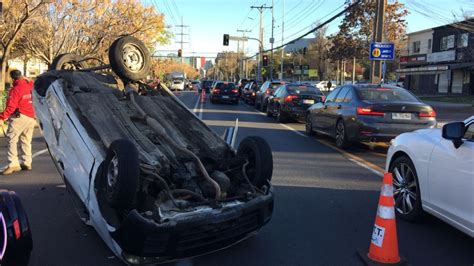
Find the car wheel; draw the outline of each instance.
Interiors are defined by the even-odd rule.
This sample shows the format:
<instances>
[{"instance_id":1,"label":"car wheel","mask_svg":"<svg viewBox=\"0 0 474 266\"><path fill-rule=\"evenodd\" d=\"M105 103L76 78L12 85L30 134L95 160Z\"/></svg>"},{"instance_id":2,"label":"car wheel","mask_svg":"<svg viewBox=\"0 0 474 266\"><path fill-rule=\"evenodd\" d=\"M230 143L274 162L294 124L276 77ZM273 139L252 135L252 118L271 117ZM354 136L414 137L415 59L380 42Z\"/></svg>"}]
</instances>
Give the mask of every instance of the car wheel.
<instances>
[{"instance_id":1,"label":"car wheel","mask_svg":"<svg viewBox=\"0 0 474 266\"><path fill-rule=\"evenodd\" d=\"M72 70L83 69L88 67L87 62L83 61L83 57L80 56L76 54L66 53L65 54L61 54L55 57L52 62L49 68L49 70Z\"/></svg>"},{"instance_id":2,"label":"car wheel","mask_svg":"<svg viewBox=\"0 0 474 266\"><path fill-rule=\"evenodd\" d=\"M336 140L336 146L339 148L346 148L348 145L349 144L347 138L346 129L343 121L341 120L339 120L336 125L336 132L335 136Z\"/></svg>"},{"instance_id":3,"label":"car wheel","mask_svg":"<svg viewBox=\"0 0 474 266\"><path fill-rule=\"evenodd\" d=\"M132 142L126 139L120 139L112 142L108 150L105 161L105 169L104 173L105 181L105 192L106 198L110 206L119 209L130 209L133 205L138 185L139 174L140 172L139 167L138 150Z\"/></svg>"},{"instance_id":4,"label":"car wheel","mask_svg":"<svg viewBox=\"0 0 474 266\"><path fill-rule=\"evenodd\" d=\"M121 78L128 81L138 81L145 78L149 74L150 66L150 53L147 47L139 40L132 36L125 36L114 41L110 47L108 53L110 64L113 71Z\"/></svg>"},{"instance_id":5,"label":"car wheel","mask_svg":"<svg viewBox=\"0 0 474 266\"><path fill-rule=\"evenodd\" d=\"M311 119L311 115L309 113L306 115L305 132L307 135L311 136L315 135L315 132L313 131L313 127Z\"/></svg>"},{"instance_id":6,"label":"car wheel","mask_svg":"<svg viewBox=\"0 0 474 266\"><path fill-rule=\"evenodd\" d=\"M260 111L263 112L265 111L268 105L268 103L262 102L262 104L260 106Z\"/></svg>"},{"instance_id":7,"label":"car wheel","mask_svg":"<svg viewBox=\"0 0 474 266\"><path fill-rule=\"evenodd\" d=\"M237 156L242 158L246 158L249 164L246 167L245 172L250 182L259 188L265 185L270 181L272 177L273 167L273 161L271 149L269 145L263 138L255 136L251 136L243 139L239 145L237 152Z\"/></svg>"},{"instance_id":8,"label":"car wheel","mask_svg":"<svg viewBox=\"0 0 474 266\"><path fill-rule=\"evenodd\" d=\"M283 111L282 112L280 106L277 111L277 113L276 117L278 122L281 123L286 123L287 121L286 116Z\"/></svg>"},{"instance_id":9,"label":"car wheel","mask_svg":"<svg viewBox=\"0 0 474 266\"><path fill-rule=\"evenodd\" d=\"M418 221L422 218L423 214L421 203L420 189L416 170L411 160L406 156L401 156L394 160L390 167L390 171L393 176L393 181L395 205L395 209L398 216L406 220L414 222Z\"/></svg>"},{"instance_id":10,"label":"car wheel","mask_svg":"<svg viewBox=\"0 0 474 266\"><path fill-rule=\"evenodd\" d=\"M259 110L261 106L262 105L258 103L256 99L255 102L255 109Z\"/></svg>"}]
</instances>

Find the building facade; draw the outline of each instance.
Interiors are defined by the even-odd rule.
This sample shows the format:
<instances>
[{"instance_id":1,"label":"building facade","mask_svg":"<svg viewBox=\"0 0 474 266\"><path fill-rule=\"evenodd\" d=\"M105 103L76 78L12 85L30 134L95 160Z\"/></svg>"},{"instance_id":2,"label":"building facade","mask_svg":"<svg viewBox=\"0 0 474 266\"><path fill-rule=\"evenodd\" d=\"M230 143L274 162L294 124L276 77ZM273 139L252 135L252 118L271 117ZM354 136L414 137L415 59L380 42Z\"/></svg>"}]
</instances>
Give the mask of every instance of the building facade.
<instances>
[{"instance_id":1,"label":"building facade","mask_svg":"<svg viewBox=\"0 0 474 266\"><path fill-rule=\"evenodd\" d=\"M443 94L450 95L474 95L474 87L471 81L474 77L474 19L464 21L408 34L408 40L407 55L400 58L400 67L397 72L404 78L404 83L406 88L418 94L423 95Z\"/></svg>"}]
</instances>

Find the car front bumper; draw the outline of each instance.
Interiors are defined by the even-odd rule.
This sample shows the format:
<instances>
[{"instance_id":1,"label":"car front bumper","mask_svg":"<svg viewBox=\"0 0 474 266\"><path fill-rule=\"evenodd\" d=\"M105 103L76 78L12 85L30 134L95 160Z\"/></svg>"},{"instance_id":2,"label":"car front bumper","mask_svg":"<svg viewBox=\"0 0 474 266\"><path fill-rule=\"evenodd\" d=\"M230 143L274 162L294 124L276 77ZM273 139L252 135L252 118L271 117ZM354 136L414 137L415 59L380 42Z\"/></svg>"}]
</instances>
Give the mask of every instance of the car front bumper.
<instances>
[{"instance_id":1,"label":"car front bumper","mask_svg":"<svg viewBox=\"0 0 474 266\"><path fill-rule=\"evenodd\" d=\"M186 215L172 221L161 223L157 223L140 215L136 210L132 210L123 221L121 225L111 236L121 248L123 258L131 263L131 258L134 260L159 262L195 256L222 249L232 245L246 238L257 231L264 225L270 221L273 210L273 194L271 188L268 194L260 196L249 201L229 208L215 209L211 212Z\"/></svg>"}]
</instances>

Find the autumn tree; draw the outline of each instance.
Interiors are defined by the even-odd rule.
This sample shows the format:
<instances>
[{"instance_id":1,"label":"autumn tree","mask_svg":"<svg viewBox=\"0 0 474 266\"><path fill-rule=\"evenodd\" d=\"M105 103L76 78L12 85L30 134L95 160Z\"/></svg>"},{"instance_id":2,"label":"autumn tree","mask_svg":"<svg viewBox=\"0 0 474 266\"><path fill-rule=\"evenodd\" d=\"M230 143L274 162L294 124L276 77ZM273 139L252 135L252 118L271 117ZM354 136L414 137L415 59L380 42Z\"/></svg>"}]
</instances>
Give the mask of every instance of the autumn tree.
<instances>
[{"instance_id":1,"label":"autumn tree","mask_svg":"<svg viewBox=\"0 0 474 266\"><path fill-rule=\"evenodd\" d=\"M377 1L372 0L362 1L345 13L345 15L339 26L339 32L331 37L332 47L329 55L331 59L336 60L346 59L354 57L359 58L368 58L369 45L372 40L376 9L376 5ZM408 12L404 4L396 0L391 0L387 5L384 20L384 40L394 42L398 52L402 48L401 43L406 33L407 24L405 18ZM346 5L350 5L353 0Z\"/></svg>"},{"instance_id":2,"label":"autumn tree","mask_svg":"<svg viewBox=\"0 0 474 266\"><path fill-rule=\"evenodd\" d=\"M216 66L215 66L222 75L223 79L227 80L232 79L237 75L238 75L239 59L243 58L243 57L242 53L228 52L222 52L217 55L216 60Z\"/></svg>"},{"instance_id":3,"label":"autumn tree","mask_svg":"<svg viewBox=\"0 0 474 266\"><path fill-rule=\"evenodd\" d=\"M24 32L24 28L36 17L40 11L49 1L43 0L3 0L3 23L0 23L0 87L0 91L4 91L5 87L7 64L11 54L13 47Z\"/></svg>"},{"instance_id":4,"label":"autumn tree","mask_svg":"<svg viewBox=\"0 0 474 266\"><path fill-rule=\"evenodd\" d=\"M185 72L187 79L195 79L199 77L199 72L195 68L188 64L182 64L171 59L153 59L152 61L151 74L155 77L159 78L163 81L167 75L173 72Z\"/></svg>"},{"instance_id":5,"label":"autumn tree","mask_svg":"<svg viewBox=\"0 0 474 266\"><path fill-rule=\"evenodd\" d=\"M38 23L29 26L27 31L18 44L18 48L39 58L49 65L57 55L64 53L75 53L87 57L97 57L103 60L106 58L106 52L111 43L118 37L122 35L133 35L144 42L151 50L155 49L156 45L166 43L171 35L166 31L163 15L158 13L154 6L144 6L139 0L95 0L77 1L57 0L47 8L41 11L41 17L37 19Z\"/></svg>"},{"instance_id":6,"label":"autumn tree","mask_svg":"<svg viewBox=\"0 0 474 266\"><path fill-rule=\"evenodd\" d=\"M308 61L311 68L315 68L317 71L319 79L322 80L326 79L326 75L328 68L328 54L330 47L330 42L326 36L328 26L323 26L315 32L315 39L309 44L309 48L307 54Z\"/></svg>"}]
</instances>

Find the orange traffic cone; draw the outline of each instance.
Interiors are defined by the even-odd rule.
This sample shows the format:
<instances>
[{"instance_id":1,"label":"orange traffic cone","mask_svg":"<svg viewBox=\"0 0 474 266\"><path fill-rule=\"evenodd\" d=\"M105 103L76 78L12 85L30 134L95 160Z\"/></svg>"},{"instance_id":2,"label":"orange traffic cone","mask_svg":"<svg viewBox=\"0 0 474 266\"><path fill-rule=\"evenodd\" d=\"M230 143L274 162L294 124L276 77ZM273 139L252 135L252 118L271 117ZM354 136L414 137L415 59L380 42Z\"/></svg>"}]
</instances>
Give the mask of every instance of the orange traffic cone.
<instances>
[{"instance_id":1,"label":"orange traffic cone","mask_svg":"<svg viewBox=\"0 0 474 266\"><path fill-rule=\"evenodd\" d=\"M406 264L402 262L399 253L395 214L393 193L392 174L390 173L384 173L383 183L379 199L379 203L370 245L368 255L360 254L364 261L368 264L373 264L373 262L383 264Z\"/></svg>"}]
</instances>

